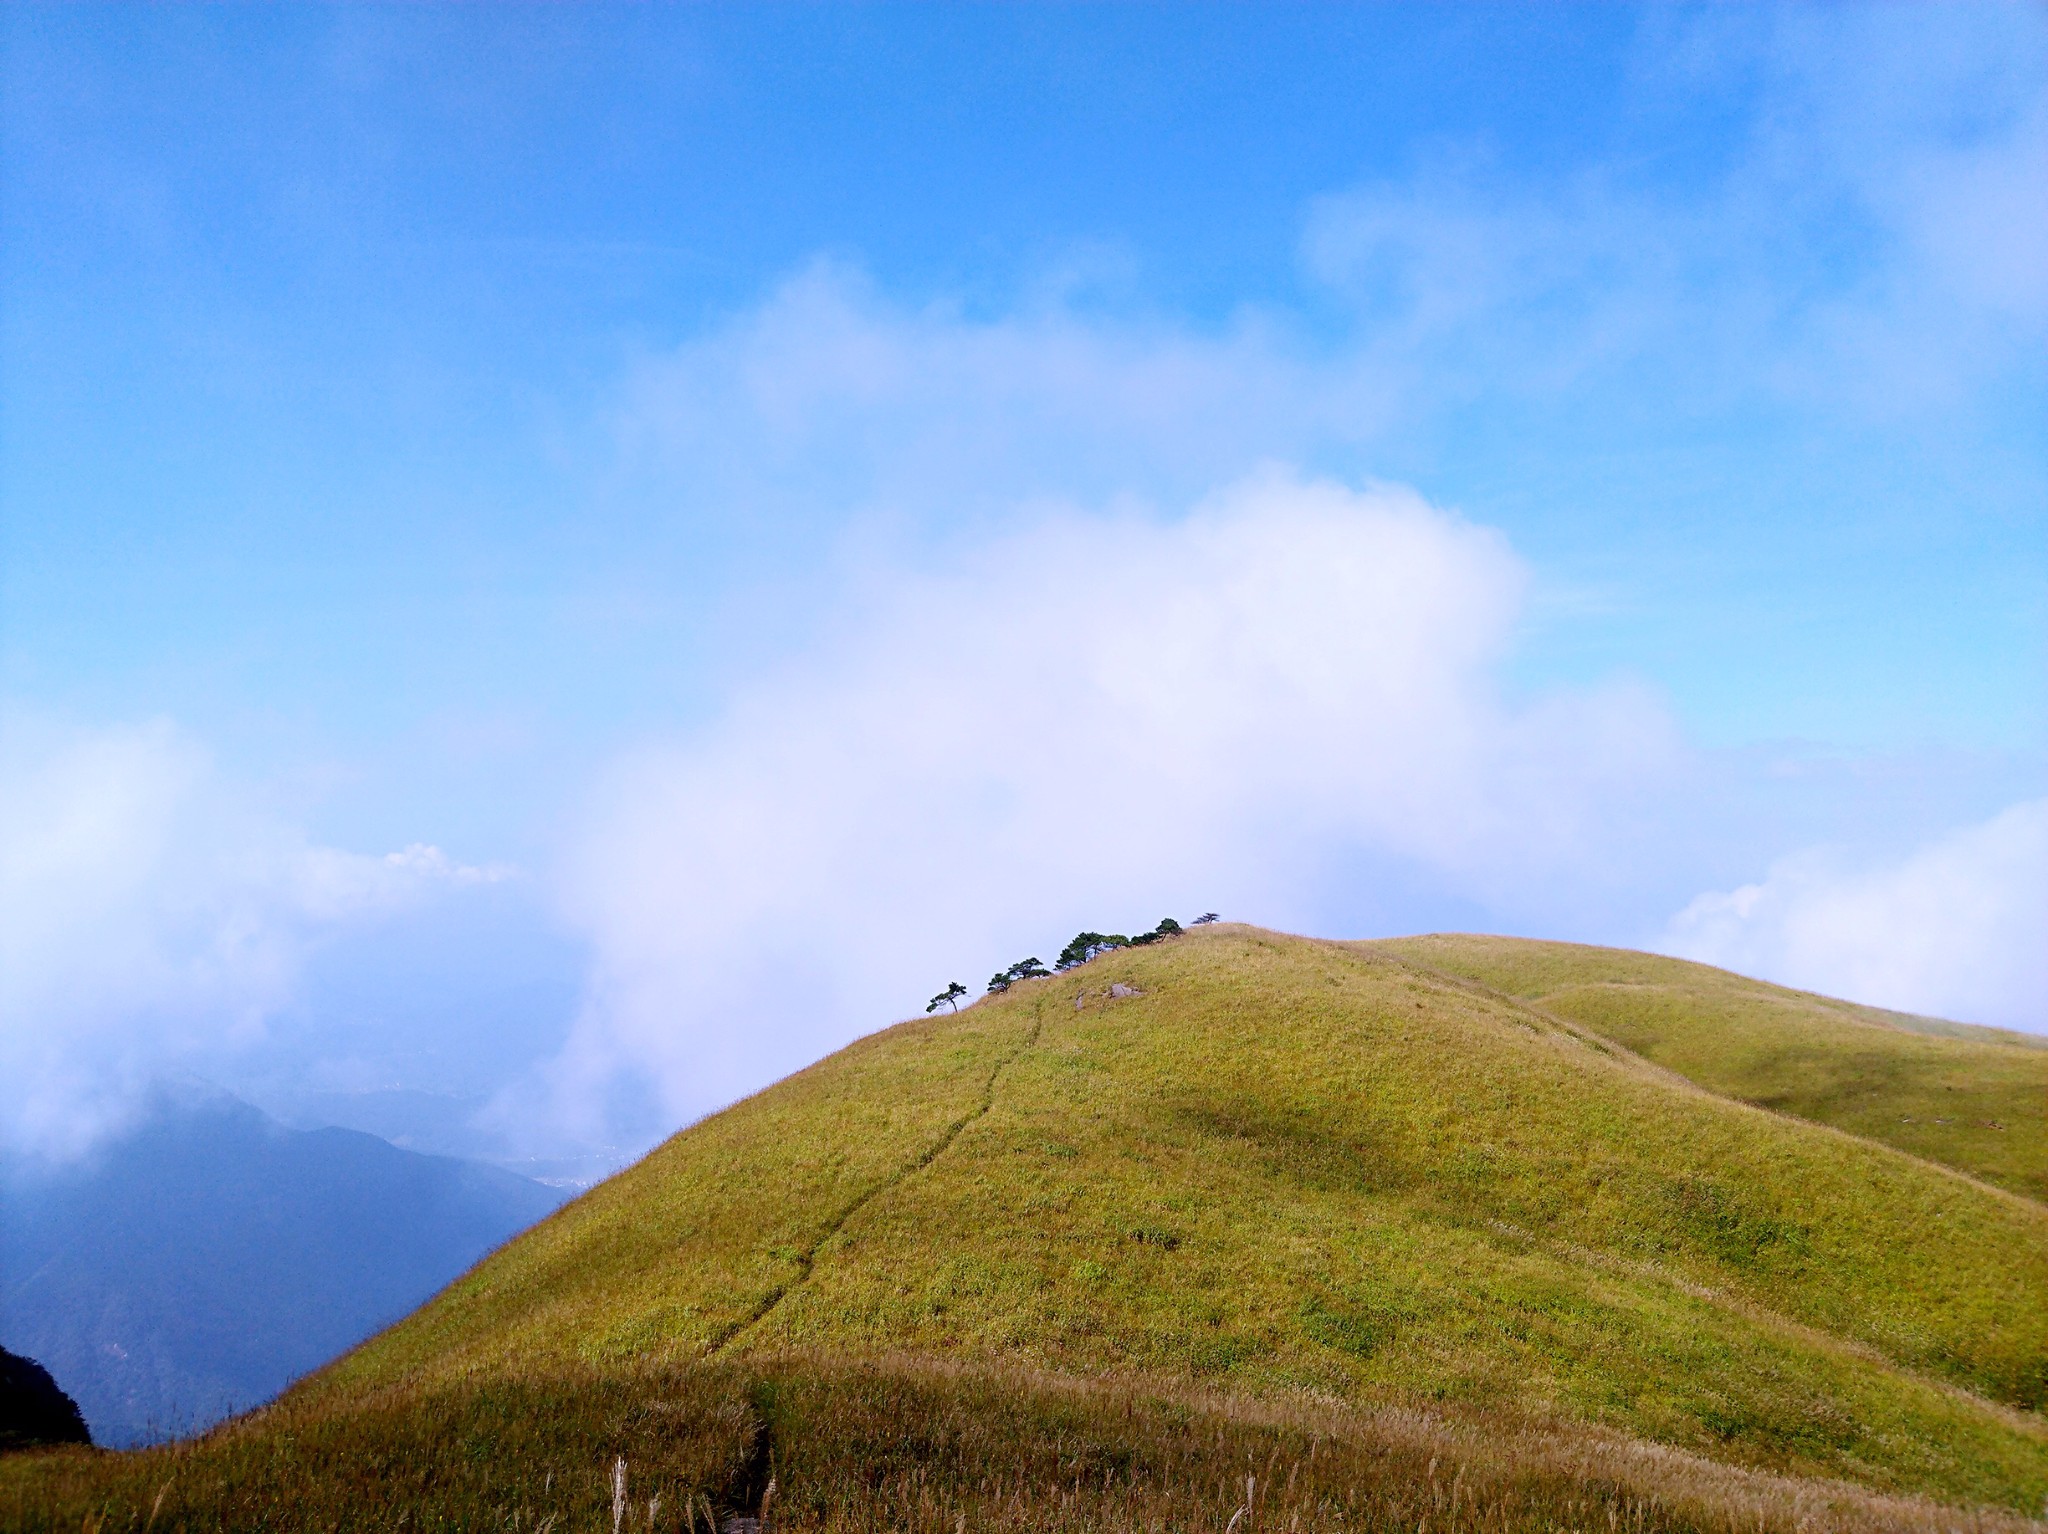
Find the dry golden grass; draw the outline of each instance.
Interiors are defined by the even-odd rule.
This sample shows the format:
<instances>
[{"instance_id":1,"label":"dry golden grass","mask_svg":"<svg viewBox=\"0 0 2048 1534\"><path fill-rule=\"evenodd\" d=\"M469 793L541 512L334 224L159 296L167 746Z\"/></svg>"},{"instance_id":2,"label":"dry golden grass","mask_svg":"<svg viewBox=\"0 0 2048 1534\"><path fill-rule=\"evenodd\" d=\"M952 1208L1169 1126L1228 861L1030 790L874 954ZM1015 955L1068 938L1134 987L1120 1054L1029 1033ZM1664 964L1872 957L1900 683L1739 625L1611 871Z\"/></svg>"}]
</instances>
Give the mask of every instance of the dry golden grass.
<instances>
[{"instance_id":1,"label":"dry golden grass","mask_svg":"<svg viewBox=\"0 0 2048 1534\"><path fill-rule=\"evenodd\" d=\"M1151 1378L1080 1380L1009 1365L916 1359L767 1356L655 1369L577 1373L542 1382L390 1389L345 1411L305 1413L288 1404L221 1429L195 1443L114 1456L59 1450L0 1462L0 1526L28 1534L61 1530L600 1530L614 1527L614 1469L623 1460L626 1496L617 1528L640 1534L700 1528L768 1501L769 1527L797 1531L1357 1531L1446 1534L1680 1534L2020 1534L2043 1526L2012 1515L1879 1495L1844 1483L1773 1476L1615 1434L1466 1409L1388 1404L1362 1409L1297 1394L1253 1399Z\"/></svg>"}]
</instances>

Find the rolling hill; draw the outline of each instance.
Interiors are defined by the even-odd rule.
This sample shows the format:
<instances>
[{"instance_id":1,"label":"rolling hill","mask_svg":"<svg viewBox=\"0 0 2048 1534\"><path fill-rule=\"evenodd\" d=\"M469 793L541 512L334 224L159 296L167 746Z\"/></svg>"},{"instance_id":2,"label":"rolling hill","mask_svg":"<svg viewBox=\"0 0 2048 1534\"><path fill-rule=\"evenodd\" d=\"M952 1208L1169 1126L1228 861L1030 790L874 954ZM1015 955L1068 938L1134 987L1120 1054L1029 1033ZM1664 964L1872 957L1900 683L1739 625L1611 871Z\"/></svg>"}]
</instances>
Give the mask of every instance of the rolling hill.
<instances>
[{"instance_id":1,"label":"rolling hill","mask_svg":"<svg viewBox=\"0 0 2048 1534\"><path fill-rule=\"evenodd\" d=\"M1367 951L1394 955L1487 986L1590 1029L1719 1093L1875 1139L2038 1200L2048 1200L2048 1038L1913 1016L1799 992L1687 961L1623 950L1485 936L1434 935L1360 945Z\"/></svg>"},{"instance_id":2,"label":"rolling hill","mask_svg":"<svg viewBox=\"0 0 2048 1534\"><path fill-rule=\"evenodd\" d=\"M664 1528L778 1493L796 1527L1152 1527L1246 1516L1244 1527L1444 1528L1946 1528L1942 1506L2038 1510L2048 1488L2048 1206L1903 1146L1734 1100L1555 1005L1509 994L1524 973L1455 974L1449 951L1324 942L1218 925L876 1034L691 1128L499 1251L421 1309L254 1415L194 1446L99 1467L56 1452L0 1471L0 1513L53 1528L84 1504L142 1508L167 1474L215 1486L192 1516L237 1525L234 1508L373 1506L474 1527L537 1527L542 1515Z\"/></svg>"}]
</instances>

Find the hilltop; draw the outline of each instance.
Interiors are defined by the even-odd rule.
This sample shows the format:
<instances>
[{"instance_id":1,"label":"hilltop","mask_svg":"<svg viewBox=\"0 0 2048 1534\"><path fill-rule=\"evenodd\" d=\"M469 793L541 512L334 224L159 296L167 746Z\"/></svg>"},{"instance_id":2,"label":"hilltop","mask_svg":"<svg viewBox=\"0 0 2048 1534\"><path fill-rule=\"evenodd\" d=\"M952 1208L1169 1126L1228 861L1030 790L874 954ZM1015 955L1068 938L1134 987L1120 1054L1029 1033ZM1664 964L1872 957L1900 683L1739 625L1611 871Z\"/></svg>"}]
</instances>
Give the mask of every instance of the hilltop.
<instances>
[{"instance_id":1,"label":"hilltop","mask_svg":"<svg viewBox=\"0 0 2048 1534\"><path fill-rule=\"evenodd\" d=\"M1545 979L1540 1006L1511 993L1519 976L1457 974L1452 950L1324 942L1216 925L873 1035L687 1130L495 1254L419 1311L193 1453L283 1487L374 1442L380 1463L447 1462L430 1492L482 1523L540 1503L539 1467L560 1464L590 1506L613 1444L678 1501L757 1498L772 1472L797 1523L868 1506L896 1524L1131 1528L1268 1506L1242 1476L1280 1473L1309 1526L1405 1527L1449 1496L1497 1528L1725 1526L1941 1526L1923 1504L1879 1504L1852 1489L2034 1511L2048 1493L2048 1206L1903 1146L1736 1100L1572 1013ZM112 1485L68 1468L0 1480L29 1509Z\"/></svg>"}]
</instances>

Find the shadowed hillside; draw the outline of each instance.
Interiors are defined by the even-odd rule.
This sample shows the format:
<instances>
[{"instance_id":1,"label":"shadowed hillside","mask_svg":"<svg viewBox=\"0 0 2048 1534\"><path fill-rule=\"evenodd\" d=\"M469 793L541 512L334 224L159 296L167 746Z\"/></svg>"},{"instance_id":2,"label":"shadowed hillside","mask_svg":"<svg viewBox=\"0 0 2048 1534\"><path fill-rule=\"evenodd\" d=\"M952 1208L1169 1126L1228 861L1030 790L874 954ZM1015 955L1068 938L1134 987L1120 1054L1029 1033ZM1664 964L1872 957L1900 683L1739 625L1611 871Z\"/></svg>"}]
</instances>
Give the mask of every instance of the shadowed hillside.
<instances>
[{"instance_id":1,"label":"shadowed hillside","mask_svg":"<svg viewBox=\"0 0 2048 1534\"><path fill-rule=\"evenodd\" d=\"M1708 1093L1559 1016L1379 949L1216 926L879 1033L697 1125L506 1247L424 1308L251 1418L182 1453L255 1499L346 1480L351 1456L431 1467L419 1514L465 1475L474 1527L540 1513L536 1467L559 1463L581 1498L600 1498L612 1454L666 1467L670 1519L686 1494L737 1507L764 1492L771 1457L800 1526L1124 1527L1228 1517L1279 1476L1311 1527L1405 1528L1463 1495L1473 1528L1939 1527L1940 1518L1813 1482L1805 1492L1751 1473L1836 1476L1882 1492L2037 1510L2048 1491L2048 1210L1905 1153ZM72 1507L112 1475L58 1457L0 1479L23 1513Z\"/></svg>"}]
</instances>

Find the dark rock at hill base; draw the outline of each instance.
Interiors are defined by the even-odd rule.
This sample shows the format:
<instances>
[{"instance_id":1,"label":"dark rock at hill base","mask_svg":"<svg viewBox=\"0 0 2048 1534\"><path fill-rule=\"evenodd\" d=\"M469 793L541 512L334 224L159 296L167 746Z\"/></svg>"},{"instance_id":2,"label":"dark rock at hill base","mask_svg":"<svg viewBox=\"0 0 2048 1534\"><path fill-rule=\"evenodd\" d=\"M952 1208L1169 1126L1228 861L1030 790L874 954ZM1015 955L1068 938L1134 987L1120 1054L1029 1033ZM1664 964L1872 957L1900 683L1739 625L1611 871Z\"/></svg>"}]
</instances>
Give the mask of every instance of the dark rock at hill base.
<instances>
[{"instance_id":1,"label":"dark rock at hill base","mask_svg":"<svg viewBox=\"0 0 2048 1534\"><path fill-rule=\"evenodd\" d=\"M90 1433L76 1403L59 1387L49 1372L33 1360L0 1348L0 1452L51 1444L91 1444Z\"/></svg>"}]
</instances>

